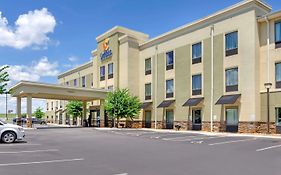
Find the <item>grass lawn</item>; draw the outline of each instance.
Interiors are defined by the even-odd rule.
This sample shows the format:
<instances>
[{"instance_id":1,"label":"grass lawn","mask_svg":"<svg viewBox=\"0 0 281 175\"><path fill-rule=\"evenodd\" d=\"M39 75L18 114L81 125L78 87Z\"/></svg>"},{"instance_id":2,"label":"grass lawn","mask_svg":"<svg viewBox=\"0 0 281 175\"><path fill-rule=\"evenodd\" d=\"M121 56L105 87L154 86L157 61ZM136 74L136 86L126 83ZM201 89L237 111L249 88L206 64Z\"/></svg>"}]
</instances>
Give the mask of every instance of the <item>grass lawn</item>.
<instances>
[{"instance_id":1,"label":"grass lawn","mask_svg":"<svg viewBox=\"0 0 281 175\"><path fill-rule=\"evenodd\" d=\"M12 122L12 119L15 118L16 118L16 114L8 114L8 122ZM0 119L6 119L6 114L0 114Z\"/></svg>"}]
</instances>

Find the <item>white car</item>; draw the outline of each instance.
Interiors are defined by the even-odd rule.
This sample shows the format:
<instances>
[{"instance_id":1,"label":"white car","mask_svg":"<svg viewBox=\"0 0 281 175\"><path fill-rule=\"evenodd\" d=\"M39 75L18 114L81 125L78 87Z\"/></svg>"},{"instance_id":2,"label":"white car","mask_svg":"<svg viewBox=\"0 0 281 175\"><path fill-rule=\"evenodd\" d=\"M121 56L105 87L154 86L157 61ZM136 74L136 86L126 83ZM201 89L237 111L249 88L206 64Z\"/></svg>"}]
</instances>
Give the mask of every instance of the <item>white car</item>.
<instances>
[{"instance_id":1,"label":"white car","mask_svg":"<svg viewBox=\"0 0 281 175\"><path fill-rule=\"evenodd\" d=\"M7 143L12 143L16 141L17 140L23 140L25 136L25 133L23 127L17 125L11 124L9 124L1 120L0 121L0 138L2 142Z\"/></svg>"}]
</instances>

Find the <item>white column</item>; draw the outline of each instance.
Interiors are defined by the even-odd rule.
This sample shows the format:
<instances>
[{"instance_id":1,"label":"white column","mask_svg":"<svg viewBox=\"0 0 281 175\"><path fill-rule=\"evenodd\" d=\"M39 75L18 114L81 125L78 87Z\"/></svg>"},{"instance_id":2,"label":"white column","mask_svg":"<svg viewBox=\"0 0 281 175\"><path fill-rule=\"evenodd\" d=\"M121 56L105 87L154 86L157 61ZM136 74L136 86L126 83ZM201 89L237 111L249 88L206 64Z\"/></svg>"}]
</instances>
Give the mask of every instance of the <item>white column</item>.
<instances>
[{"instance_id":1,"label":"white column","mask_svg":"<svg viewBox=\"0 0 281 175\"><path fill-rule=\"evenodd\" d=\"M65 125L66 123L66 112L63 112L62 115L62 124Z\"/></svg>"},{"instance_id":2,"label":"white column","mask_svg":"<svg viewBox=\"0 0 281 175\"><path fill-rule=\"evenodd\" d=\"M104 101L102 98L100 101L100 126L103 127L104 127L105 117Z\"/></svg>"},{"instance_id":3,"label":"white column","mask_svg":"<svg viewBox=\"0 0 281 175\"><path fill-rule=\"evenodd\" d=\"M31 128L32 126L32 99L31 95L28 95L26 99L27 99L27 127Z\"/></svg>"},{"instance_id":4,"label":"white column","mask_svg":"<svg viewBox=\"0 0 281 175\"><path fill-rule=\"evenodd\" d=\"M18 125L22 125L21 120L21 97L17 97L17 109L16 107L17 111L17 120L18 122L17 123Z\"/></svg>"},{"instance_id":5,"label":"white column","mask_svg":"<svg viewBox=\"0 0 281 175\"><path fill-rule=\"evenodd\" d=\"M83 116L82 120L83 118L82 122L83 120L82 125L84 124L84 120L86 120L87 110L87 102L85 101L83 101Z\"/></svg>"}]
</instances>

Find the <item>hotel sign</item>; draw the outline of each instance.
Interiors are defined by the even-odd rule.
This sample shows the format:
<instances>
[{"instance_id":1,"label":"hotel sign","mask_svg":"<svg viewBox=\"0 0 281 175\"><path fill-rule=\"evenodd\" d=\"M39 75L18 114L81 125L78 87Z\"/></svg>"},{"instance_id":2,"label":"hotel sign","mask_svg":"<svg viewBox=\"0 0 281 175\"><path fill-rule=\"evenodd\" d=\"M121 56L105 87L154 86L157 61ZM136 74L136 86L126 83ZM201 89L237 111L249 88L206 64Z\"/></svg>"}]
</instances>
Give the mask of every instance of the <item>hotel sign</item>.
<instances>
[{"instance_id":1,"label":"hotel sign","mask_svg":"<svg viewBox=\"0 0 281 175\"><path fill-rule=\"evenodd\" d=\"M110 42L109 38L108 38L104 40L102 44L103 50L103 51L100 55L100 60L102 61L112 56L112 51L109 47L109 40Z\"/></svg>"}]
</instances>

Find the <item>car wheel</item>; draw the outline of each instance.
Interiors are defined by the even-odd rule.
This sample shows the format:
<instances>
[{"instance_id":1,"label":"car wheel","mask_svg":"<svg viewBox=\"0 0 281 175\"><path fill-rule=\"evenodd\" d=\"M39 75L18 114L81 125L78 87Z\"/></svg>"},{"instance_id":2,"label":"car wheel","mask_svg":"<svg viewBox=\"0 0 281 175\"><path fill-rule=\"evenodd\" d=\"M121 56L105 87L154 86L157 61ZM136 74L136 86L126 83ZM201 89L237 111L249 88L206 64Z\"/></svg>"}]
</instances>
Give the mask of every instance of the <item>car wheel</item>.
<instances>
[{"instance_id":1,"label":"car wheel","mask_svg":"<svg viewBox=\"0 0 281 175\"><path fill-rule=\"evenodd\" d=\"M7 143L13 143L16 139L16 134L15 133L11 131L6 131L8 132L4 132L1 138L2 142Z\"/></svg>"}]
</instances>

